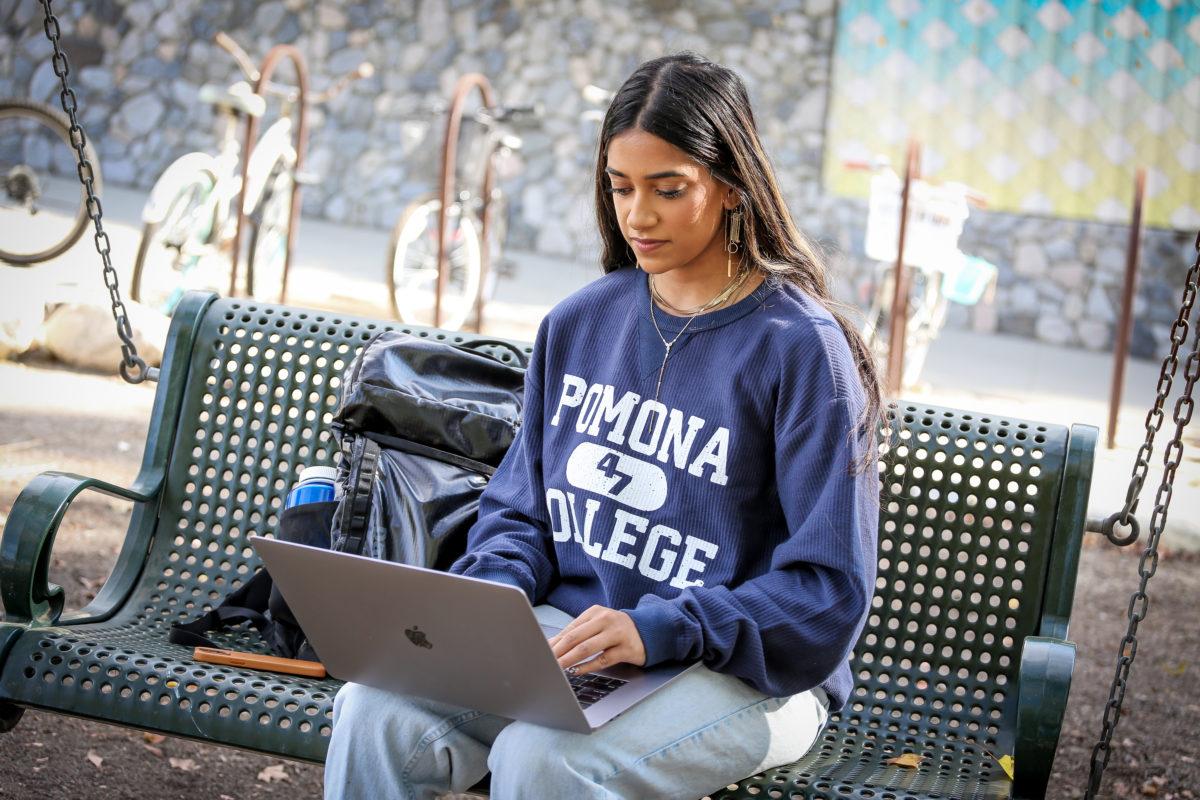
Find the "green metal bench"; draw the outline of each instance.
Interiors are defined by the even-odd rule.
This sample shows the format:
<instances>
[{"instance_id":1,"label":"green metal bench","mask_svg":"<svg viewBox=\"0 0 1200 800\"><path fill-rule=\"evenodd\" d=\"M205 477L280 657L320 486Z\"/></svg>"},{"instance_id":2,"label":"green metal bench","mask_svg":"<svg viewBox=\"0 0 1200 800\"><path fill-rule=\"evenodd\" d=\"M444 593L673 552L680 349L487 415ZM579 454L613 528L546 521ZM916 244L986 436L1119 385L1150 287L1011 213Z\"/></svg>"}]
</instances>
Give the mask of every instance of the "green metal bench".
<instances>
[{"instance_id":1,"label":"green metal bench","mask_svg":"<svg viewBox=\"0 0 1200 800\"><path fill-rule=\"evenodd\" d=\"M141 470L130 488L65 473L42 473L23 491L12 509L0 543L0 731L12 728L25 708L43 709L311 762L324 761L337 683L196 663L187 649L167 642L169 625L208 610L259 566L246 536L272 530L282 497L303 465L332 462L337 447L328 430L343 371L363 343L389 323L195 293L184 297L173 318ZM1062 721L1074 661L1074 648L1066 639L1095 446L1096 429L1050 425L902 403L891 408L892 444L883 457L878 592L853 660L859 688L807 758L716 793L713 797L861 798L894 799L1043 797ZM57 526L75 496L89 488L133 501L131 523L113 572L88 608L64 615L61 589L46 581ZM261 649L252 633L230 632L224 642L235 649ZM1010 781L995 758L1015 755L1015 780ZM887 762L907 752L920 757L913 767ZM453 340L456 334L417 329L411 332Z\"/></svg>"}]
</instances>

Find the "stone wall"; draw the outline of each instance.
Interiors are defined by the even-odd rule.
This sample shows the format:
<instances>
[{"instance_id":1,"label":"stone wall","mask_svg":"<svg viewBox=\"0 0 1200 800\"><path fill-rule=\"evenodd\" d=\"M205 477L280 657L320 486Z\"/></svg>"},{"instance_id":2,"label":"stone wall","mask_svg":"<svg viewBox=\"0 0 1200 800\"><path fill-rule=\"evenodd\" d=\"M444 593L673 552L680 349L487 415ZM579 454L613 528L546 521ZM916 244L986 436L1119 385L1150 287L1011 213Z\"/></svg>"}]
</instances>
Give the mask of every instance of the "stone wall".
<instances>
[{"instance_id":1,"label":"stone wall","mask_svg":"<svg viewBox=\"0 0 1200 800\"><path fill-rule=\"evenodd\" d=\"M826 196L820 178L836 9L835 0L776 0L764 10L748 0L419 0L410 3L381 0L269 0L257 4L227 0L80 0L56 5L86 129L100 152L106 180L148 188L171 159L188 150L214 146L212 109L196 103L197 90L205 83L227 83L239 75L232 59L213 43L213 34L223 29L259 60L275 42L293 43L308 59L312 86L321 88L367 59L377 72L313 113L308 168L320 181L304 189L304 212L341 222L385 228L393 224L408 201L432 187L441 127L433 127L429 108L448 99L458 77L468 71L485 74L507 105L539 104L544 112L535 125L520 130L525 142L514 171L502 183L509 196L509 247L586 262L595 256L590 184L598 124L583 117L589 106L579 92L589 82L614 89L640 61L666 52L694 48L740 71L752 91L761 128L797 222L829 252L843 299L855 302L855 289L873 268L861 250L866 202ZM950 324L1016 333L1060 344L1109 349L1119 306L1127 232L1123 227L975 212L967 223L962 249L993 261L1001 271L993 303L954 309ZM1194 233L1146 232L1133 352L1147 358L1165 353L1187 266L1194 260ZM17 2L0 40L0 93L58 101L38 3Z\"/></svg>"}]
</instances>

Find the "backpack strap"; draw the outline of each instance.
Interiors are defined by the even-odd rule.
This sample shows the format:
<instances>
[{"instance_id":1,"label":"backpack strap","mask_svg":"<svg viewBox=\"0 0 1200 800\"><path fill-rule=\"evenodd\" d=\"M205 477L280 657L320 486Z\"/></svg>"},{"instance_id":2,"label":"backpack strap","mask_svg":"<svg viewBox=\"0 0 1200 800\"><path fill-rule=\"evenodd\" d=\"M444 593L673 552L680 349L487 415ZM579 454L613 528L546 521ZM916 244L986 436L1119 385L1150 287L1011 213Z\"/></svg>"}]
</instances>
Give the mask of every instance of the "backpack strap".
<instances>
[{"instance_id":1,"label":"backpack strap","mask_svg":"<svg viewBox=\"0 0 1200 800\"><path fill-rule=\"evenodd\" d=\"M268 621L265 615L273 582L266 570L259 570L240 587L229 595L220 605L192 621L187 623L177 622L172 624L168 634L168 641L189 647L219 647L203 634L246 622L261 632L267 628Z\"/></svg>"},{"instance_id":2,"label":"backpack strap","mask_svg":"<svg viewBox=\"0 0 1200 800\"><path fill-rule=\"evenodd\" d=\"M514 344L503 340L481 338L460 342L457 347L480 353L501 362L501 359L484 351L487 347L503 349L512 354L521 369L527 369L529 360L525 352Z\"/></svg>"},{"instance_id":3,"label":"backpack strap","mask_svg":"<svg viewBox=\"0 0 1200 800\"><path fill-rule=\"evenodd\" d=\"M377 443L396 450L444 462L482 475L489 478L495 474L495 468L483 462L436 448L389 435L368 431L362 431L361 435Z\"/></svg>"},{"instance_id":4,"label":"backpack strap","mask_svg":"<svg viewBox=\"0 0 1200 800\"><path fill-rule=\"evenodd\" d=\"M339 523L340 539L333 549L360 555L365 542L372 492L380 454L380 448L377 442L364 435L356 437L351 449L362 451L351 458L352 467L348 479L347 496L343 498Z\"/></svg>"}]
</instances>

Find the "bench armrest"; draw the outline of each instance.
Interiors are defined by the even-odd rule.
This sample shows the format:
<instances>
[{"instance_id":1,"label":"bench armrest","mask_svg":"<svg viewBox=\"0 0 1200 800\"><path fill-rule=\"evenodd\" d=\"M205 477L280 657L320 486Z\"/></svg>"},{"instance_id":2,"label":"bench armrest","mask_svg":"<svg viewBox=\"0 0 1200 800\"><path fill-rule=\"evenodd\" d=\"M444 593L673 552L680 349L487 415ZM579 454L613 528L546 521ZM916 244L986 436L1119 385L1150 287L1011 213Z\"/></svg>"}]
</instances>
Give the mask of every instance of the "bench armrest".
<instances>
[{"instance_id":1,"label":"bench armrest","mask_svg":"<svg viewBox=\"0 0 1200 800\"><path fill-rule=\"evenodd\" d=\"M133 488L125 488L99 480L68 473L51 471L40 474L21 492L11 510L0 541L0 599L4 604L5 622L41 626L56 624L63 611L64 593L61 587L49 583L48 573L54 541L63 517L74 498L85 489L92 489L136 503L133 521L113 571L95 601L74 620L103 619L131 590L144 561L154 524L141 524L147 508L154 514L161 480L141 478Z\"/></svg>"},{"instance_id":2,"label":"bench armrest","mask_svg":"<svg viewBox=\"0 0 1200 800\"><path fill-rule=\"evenodd\" d=\"M20 495L11 510L0 541L0 600L3 604L6 623L40 626L55 625L63 615L64 591L48 583L51 550L62 518L76 495L88 488L135 502L128 532L112 571L96 598L83 610L67 615L63 623L101 621L110 618L132 593L145 562L154 535L165 474L173 446L184 390L187 383L194 342L208 309L217 296L213 293L188 292L180 301L172 315L140 472L131 487L125 488L96 479L63 472L45 472L35 478Z\"/></svg>"},{"instance_id":3,"label":"bench armrest","mask_svg":"<svg viewBox=\"0 0 1200 800\"><path fill-rule=\"evenodd\" d=\"M1024 643L1019 673L1017 725L1014 749L1014 771L1013 800L1040 800L1044 798L1063 723L1076 654L1074 643L1047 637L1028 637Z\"/></svg>"}]
</instances>

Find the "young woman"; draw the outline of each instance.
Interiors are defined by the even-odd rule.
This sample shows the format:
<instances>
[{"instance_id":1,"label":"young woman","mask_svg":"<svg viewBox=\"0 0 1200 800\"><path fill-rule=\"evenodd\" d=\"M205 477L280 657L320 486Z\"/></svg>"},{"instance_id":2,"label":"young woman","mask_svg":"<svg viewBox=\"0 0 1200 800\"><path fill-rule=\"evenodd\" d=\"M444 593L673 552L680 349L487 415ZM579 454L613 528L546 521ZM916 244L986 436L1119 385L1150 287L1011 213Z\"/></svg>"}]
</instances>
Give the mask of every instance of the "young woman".
<instances>
[{"instance_id":1,"label":"young woman","mask_svg":"<svg viewBox=\"0 0 1200 800\"><path fill-rule=\"evenodd\" d=\"M696 798L771 766L798 759L815 743L830 710L841 707L852 691L848 657L868 610L874 587L878 491L873 456L881 403L871 360L853 327L833 308L820 262L791 222L759 139L745 87L733 71L688 53L642 64L617 93L603 126L595 179L605 276L554 307L540 327L527 377L523 428L483 496L466 554L452 571L515 585L526 592L543 622L566 626L550 643L564 670L582 674L608 664L700 660L704 664L587 736L350 685L338 693L325 776L327 797L431 797L468 788L489 771L495 798Z\"/></svg>"}]
</instances>

